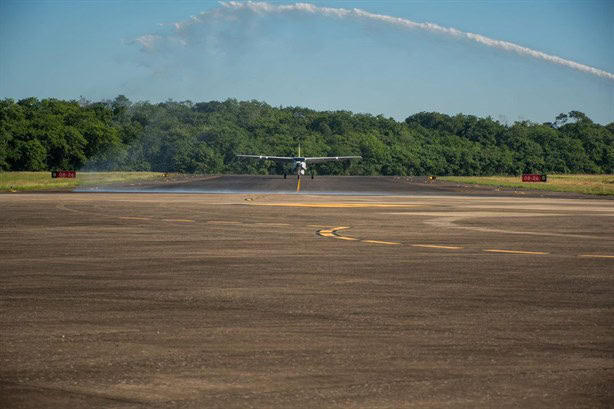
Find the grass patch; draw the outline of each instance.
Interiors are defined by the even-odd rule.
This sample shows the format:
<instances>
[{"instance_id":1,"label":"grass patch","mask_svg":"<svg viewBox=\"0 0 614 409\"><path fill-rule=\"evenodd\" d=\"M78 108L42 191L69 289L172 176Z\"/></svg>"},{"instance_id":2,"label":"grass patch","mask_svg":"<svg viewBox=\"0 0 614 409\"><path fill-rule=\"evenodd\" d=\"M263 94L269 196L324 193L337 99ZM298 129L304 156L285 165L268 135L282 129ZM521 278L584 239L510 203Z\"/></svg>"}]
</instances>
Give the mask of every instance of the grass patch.
<instances>
[{"instance_id":1,"label":"grass patch","mask_svg":"<svg viewBox=\"0 0 614 409\"><path fill-rule=\"evenodd\" d=\"M544 183L536 182L522 182L521 176L511 176L465 177L447 176L437 178L443 181L482 185L506 187L507 188L518 188L547 191L568 192L596 195L614 195L614 175L548 175L548 182Z\"/></svg>"},{"instance_id":2,"label":"grass patch","mask_svg":"<svg viewBox=\"0 0 614 409\"><path fill-rule=\"evenodd\" d=\"M52 179L50 170L49 172L0 172L0 191L19 191L38 190L61 189L71 189L80 186L84 186L102 184L121 183L137 181L160 180L164 178L163 173L151 172L77 172L77 178L73 179Z\"/></svg>"}]
</instances>

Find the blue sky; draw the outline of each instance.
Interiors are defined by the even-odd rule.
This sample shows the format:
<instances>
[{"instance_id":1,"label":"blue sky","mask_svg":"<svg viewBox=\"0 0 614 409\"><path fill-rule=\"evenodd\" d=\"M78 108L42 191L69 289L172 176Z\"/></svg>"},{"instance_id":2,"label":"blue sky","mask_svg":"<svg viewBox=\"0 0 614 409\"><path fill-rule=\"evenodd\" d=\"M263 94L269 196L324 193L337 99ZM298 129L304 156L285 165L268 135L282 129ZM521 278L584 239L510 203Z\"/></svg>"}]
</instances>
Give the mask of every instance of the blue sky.
<instances>
[{"instance_id":1,"label":"blue sky","mask_svg":"<svg viewBox=\"0 0 614 409\"><path fill-rule=\"evenodd\" d=\"M258 13L248 10L225 7L214 1L23 1L3 0L0 4L0 98L51 97L56 98L101 100L123 94L135 101L191 100L195 102L232 98L264 101L275 106L301 106L321 110L348 110L388 116L401 120L416 112L431 111L489 116L512 124L515 120L550 121L559 113L578 109L599 123L614 122L614 80L528 56L440 33L403 27L363 18L343 18L315 13L291 12ZM371 13L436 24L508 42L614 74L614 1L501 0L361 1L310 1L315 7L358 8ZM185 22L200 14L200 21L179 29L169 23ZM269 2L274 7L292 2Z\"/></svg>"}]
</instances>

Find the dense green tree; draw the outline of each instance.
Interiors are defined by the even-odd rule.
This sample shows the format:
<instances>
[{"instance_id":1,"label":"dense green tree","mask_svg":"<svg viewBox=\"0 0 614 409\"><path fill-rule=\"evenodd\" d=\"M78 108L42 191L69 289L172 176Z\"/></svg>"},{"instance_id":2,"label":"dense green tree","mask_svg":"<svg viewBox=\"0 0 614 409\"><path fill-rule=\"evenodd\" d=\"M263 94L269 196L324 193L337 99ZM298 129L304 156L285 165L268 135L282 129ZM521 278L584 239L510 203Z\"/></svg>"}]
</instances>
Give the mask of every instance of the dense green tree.
<instances>
[{"instance_id":1,"label":"dense green tree","mask_svg":"<svg viewBox=\"0 0 614 409\"><path fill-rule=\"evenodd\" d=\"M47 151L40 141L35 139L26 141L19 141L16 147L19 154L15 164L19 168L34 171L46 170L46 163Z\"/></svg>"},{"instance_id":2,"label":"dense green tree","mask_svg":"<svg viewBox=\"0 0 614 409\"><path fill-rule=\"evenodd\" d=\"M385 175L462 174L467 175L518 174L524 172L587 172L591 173L614 172L614 122L604 126L597 124L580 111L563 112L551 122L539 124L524 121L508 126L492 119L460 114L452 116L434 112L421 112L408 117L403 123L390 118L340 111L316 111L299 107L273 107L263 102L234 100L199 102L169 100L163 103L133 102L121 94L116 99L97 102L27 98L16 102L10 99L0 100L0 170L85 169L96 170L143 170L212 173L235 173L280 174L288 170L288 165L269 161L237 160L236 154L296 155L298 144L306 156L363 155L363 161L319 164L314 167L321 174L346 174Z\"/></svg>"}]
</instances>

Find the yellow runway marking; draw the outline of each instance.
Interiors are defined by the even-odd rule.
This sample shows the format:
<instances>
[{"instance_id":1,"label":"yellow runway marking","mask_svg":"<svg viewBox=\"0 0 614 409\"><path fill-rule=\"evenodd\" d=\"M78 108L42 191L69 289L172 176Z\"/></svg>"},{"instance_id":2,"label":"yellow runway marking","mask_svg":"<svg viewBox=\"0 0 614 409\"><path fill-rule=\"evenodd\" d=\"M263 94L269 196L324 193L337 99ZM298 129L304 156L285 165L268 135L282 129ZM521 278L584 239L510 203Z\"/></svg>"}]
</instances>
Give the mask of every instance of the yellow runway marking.
<instances>
[{"instance_id":1,"label":"yellow runway marking","mask_svg":"<svg viewBox=\"0 0 614 409\"><path fill-rule=\"evenodd\" d=\"M339 236L333 236L334 238L343 240L352 241L356 241L359 239L349 237Z\"/></svg>"},{"instance_id":2,"label":"yellow runway marking","mask_svg":"<svg viewBox=\"0 0 614 409\"><path fill-rule=\"evenodd\" d=\"M152 220L151 218L139 217L138 217L121 216L118 218L122 219L133 220Z\"/></svg>"},{"instance_id":3,"label":"yellow runway marking","mask_svg":"<svg viewBox=\"0 0 614 409\"><path fill-rule=\"evenodd\" d=\"M517 254L538 255L545 255L550 254L546 252L542 252L522 251L508 250L488 249L482 250L486 252L501 253Z\"/></svg>"},{"instance_id":4,"label":"yellow runway marking","mask_svg":"<svg viewBox=\"0 0 614 409\"><path fill-rule=\"evenodd\" d=\"M296 193L300 192L301 179L299 177L298 180L296 192L298 192Z\"/></svg>"},{"instance_id":5,"label":"yellow runway marking","mask_svg":"<svg viewBox=\"0 0 614 409\"><path fill-rule=\"evenodd\" d=\"M240 224L243 222L233 221L220 221L210 220L212 221L207 221L207 223L214 224Z\"/></svg>"},{"instance_id":6,"label":"yellow runway marking","mask_svg":"<svg viewBox=\"0 0 614 409\"><path fill-rule=\"evenodd\" d=\"M410 246L417 247L430 248L441 249L445 249L456 250L463 249L463 247L453 246L434 245L418 244L413 244Z\"/></svg>"},{"instance_id":7,"label":"yellow runway marking","mask_svg":"<svg viewBox=\"0 0 614 409\"><path fill-rule=\"evenodd\" d=\"M318 231L318 234L324 237L328 237L343 240L352 241L356 241L359 239L348 237L340 236L336 235L336 231L350 228L348 227L340 226L334 228L323 230Z\"/></svg>"},{"instance_id":8,"label":"yellow runway marking","mask_svg":"<svg viewBox=\"0 0 614 409\"><path fill-rule=\"evenodd\" d=\"M380 244L393 245L399 245L402 243L396 242L381 241L375 240L362 240L363 242L368 243Z\"/></svg>"},{"instance_id":9,"label":"yellow runway marking","mask_svg":"<svg viewBox=\"0 0 614 409\"><path fill-rule=\"evenodd\" d=\"M172 222L194 222L194 220L188 219L162 219L163 221Z\"/></svg>"},{"instance_id":10,"label":"yellow runway marking","mask_svg":"<svg viewBox=\"0 0 614 409\"><path fill-rule=\"evenodd\" d=\"M334 232L338 230L348 229L350 227L346 227L340 226L341 227L330 228L332 229L321 230L318 232L321 236L326 237L337 237L339 236L335 236Z\"/></svg>"},{"instance_id":11,"label":"yellow runway marking","mask_svg":"<svg viewBox=\"0 0 614 409\"><path fill-rule=\"evenodd\" d=\"M591 255L580 255L577 257L594 258L613 258L614 260L614 255L600 255L595 254Z\"/></svg>"},{"instance_id":12,"label":"yellow runway marking","mask_svg":"<svg viewBox=\"0 0 614 409\"><path fill-rule=\"evenodd\" d=\"M365 203L297 203L250 203L250 205L257 206L269 206L292 207L302 207L325 208L368 208L372 207L379 208L410 207L414 207L419 205L395 204L387 204Z\"/></svg>"}]
</instances>

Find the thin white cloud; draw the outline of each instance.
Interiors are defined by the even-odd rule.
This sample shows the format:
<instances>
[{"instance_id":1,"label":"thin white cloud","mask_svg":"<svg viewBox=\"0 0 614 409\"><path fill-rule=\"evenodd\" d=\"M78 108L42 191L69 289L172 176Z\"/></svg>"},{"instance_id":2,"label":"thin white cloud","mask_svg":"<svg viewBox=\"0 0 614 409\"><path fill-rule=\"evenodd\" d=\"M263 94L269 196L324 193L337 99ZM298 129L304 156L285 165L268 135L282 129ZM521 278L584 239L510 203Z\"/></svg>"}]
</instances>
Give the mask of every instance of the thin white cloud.
<instances>
[{"instance_id":1,"label":"thin white cloud","mask_svg":"<svg viewBox=\"0 0 614 409\"><path fill-rule=\"evenodd\" d=\"M161 37L157 35L144 35L139 37L134 40L137 44L139 44L146 50L153 50L155 46L157 41L158 41L162 38Z\"/></svg>"}]
</instances>

